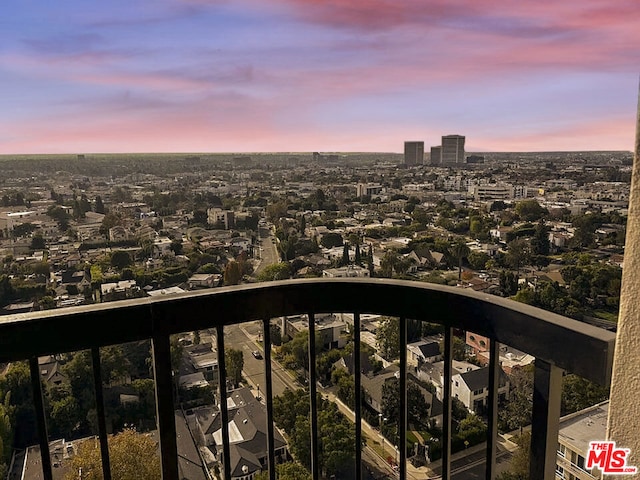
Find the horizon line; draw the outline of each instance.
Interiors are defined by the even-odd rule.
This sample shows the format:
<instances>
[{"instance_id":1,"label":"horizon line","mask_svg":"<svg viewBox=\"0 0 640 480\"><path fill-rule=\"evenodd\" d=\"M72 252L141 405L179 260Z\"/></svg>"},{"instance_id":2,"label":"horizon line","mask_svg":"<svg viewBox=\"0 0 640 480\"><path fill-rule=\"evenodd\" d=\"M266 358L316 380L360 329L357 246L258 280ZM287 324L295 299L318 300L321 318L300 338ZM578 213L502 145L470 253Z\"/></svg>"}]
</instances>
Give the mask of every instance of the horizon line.
<instances>
[{"instance_id":1,"label":"horizon line","mask_svg":"<svg viewBox=\"0 0 640 480\"><path fill-rule=\"evenodd\" d=\"M404 152L377 151L223 151L219 152L213 151L208 152L196 151L166 151L162 152L144 151L132 151L128 152L76 152L54 153L0 153L0 157L20 156L24 157L47 156L88 156L93 155L100 156L123 155L312 155L316 153L323 155L354 155L371 154L404 155ZM538 150L496 151L471 150L464 153L467 154L533 154L566 153L628 153L633 154L633 150Z\"/></svg>"}]
</instances>

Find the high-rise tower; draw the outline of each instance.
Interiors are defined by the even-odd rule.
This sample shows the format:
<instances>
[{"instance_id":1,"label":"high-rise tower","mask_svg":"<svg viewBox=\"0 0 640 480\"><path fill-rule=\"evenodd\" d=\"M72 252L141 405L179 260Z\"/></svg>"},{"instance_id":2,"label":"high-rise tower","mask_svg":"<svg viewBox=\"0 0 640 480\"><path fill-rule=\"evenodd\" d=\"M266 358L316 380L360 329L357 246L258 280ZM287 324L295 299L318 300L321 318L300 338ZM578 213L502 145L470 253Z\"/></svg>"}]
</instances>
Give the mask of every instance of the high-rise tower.
<instances>
[{"instance_id":1,"label":"high-rise tower","mask_svg":"<svg viewBox=\"0 0 640 480\"><path fill-rule=\"evenodd\" d=\"M459 164L463 164L465 160L465 153L464 149L465 137L460 135L447 135L442 137L441 163L444 165Z\"/></svg>"},{"instance_id":2,"label":"high-rise tower","mask_svg":"<svg viewBox=\"0 0 640 480\"><path fill-rule=\"evenodd\" d=\"M408 166L421 165L423 164L424 154L424 142L418 141L405 141L404 146L404 165Z\"/></svg>"}]
</instances>

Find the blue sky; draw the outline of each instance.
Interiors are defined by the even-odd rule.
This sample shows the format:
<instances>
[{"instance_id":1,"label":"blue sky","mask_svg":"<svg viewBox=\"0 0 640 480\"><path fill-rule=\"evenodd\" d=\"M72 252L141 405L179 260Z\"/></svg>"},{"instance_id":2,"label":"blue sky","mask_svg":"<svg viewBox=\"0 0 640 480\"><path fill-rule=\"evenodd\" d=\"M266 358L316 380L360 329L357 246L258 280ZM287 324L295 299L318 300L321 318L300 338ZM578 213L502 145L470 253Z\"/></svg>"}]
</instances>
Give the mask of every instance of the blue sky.
<instances>
[{"instance_id":1,"label":"blue sky","mask_svg":"<svg viewBox=\"0 0 640 480\"><path fill-rule=\"evenodd\" d=\"M640 67L640 4L635 0L604 0L517 2L453 0L422 1L360 0L153 0L94 2L10 1L0 22L0 153L339 151L402 151L404 140L424 140L426 147L439 144L442 134L466 134L468 149L491 151L632 150Z\"/></svg>"}]
</instances>

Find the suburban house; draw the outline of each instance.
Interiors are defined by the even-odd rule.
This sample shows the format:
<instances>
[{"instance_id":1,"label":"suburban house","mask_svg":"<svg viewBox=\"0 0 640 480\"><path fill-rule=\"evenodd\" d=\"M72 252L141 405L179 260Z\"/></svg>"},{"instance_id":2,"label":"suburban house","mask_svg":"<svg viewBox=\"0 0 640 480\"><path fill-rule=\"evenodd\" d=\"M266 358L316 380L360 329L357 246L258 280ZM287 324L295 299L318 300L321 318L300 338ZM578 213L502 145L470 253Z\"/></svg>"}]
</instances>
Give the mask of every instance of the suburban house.
<instances>
[{"instance_id":1,"label":"suburban house","mask_svg":"<svg viewBox=\"0 0 640 480\"><path fill-rule=\"evenodd\" d=\"M376 374L364 375L361 378L361 384L364 391L364 401L376 412L381 414L382 410L383 386L389 381L399 376L399 367L393 364L382 370Z\"/></svg>"},{"instance_id":2,"label":"suburban house","mask_svg":"<svg viewBox=\"0 0 640 480\"><path fill-rule=\"evenodd\" d=\"M214 382L218 380L218 363L217 352L214 350L211 342L207 342L194 345L186 346L183 350L188 357L188 361L194 371L202 373L207 381Z\"/></svg>"},{"instance_id":3,"label":"suburban house","mask_svg":"<svg viewBox=\"0 0 640 480\"><path fill-rule=\"evenodd\" d=\"M452 360L452 395L460 400L470 412L477 413L487 405L488 393L488 367L479 367L471 363ZM444 393L443 383L444 379L444 362L440 361L436 363L423 363L417 370L417 375L419 379L433 384L436 388L436 397L441 401ZM508 398L509 390L508 376L501 370L498 392L499 398Z\"/></svg>"},{"instance_id":4,"label":"suburban house","mask_svg":"<svg viewBox=\"0 0 640 480\"><path fill-rule=\"evenodd\" d=\"M345 347L347 338L342 334L349 328L346 322L340 314L319 314L314 316L316 338L322 341L323 347L328 349ZM308 315L297 315L283 318L283 323L282 330L289 338L293 338L297 332L308 331L309 325Z\"/></svg>"},{"instance_id":5,"label":"suburban house","mask_svg":"<svg viewBox=\"0 0 640 480\"><path fill-rule=\"evenodd\" d=\"M60 364L52 354L48 356L38 358L38 365L40 370L41 378L48 386L57 386L68 378L61 372Z\"/></svg>"},{"instance_id":6,"label":"suburban house","mask_svg":"<svg viewBox=\"0 0 640 480\"><path fill-rule=\"evenodd\" d=\"M487 407L488 395L489 367L481 367L452 375L452 394L462 402L468 410L479 415ZM498 396L499 400L504 400L508 398L509 390L509 382L507 376L501 368L500 374L498 392Z\"/></svg>"},{"instance_id":7,"label":"suburban house","mask_svg":"<svg viewBox=\"0 0 640 480\"><path fill-rule=\"evenodd\" d=\"M535 358L530 355L508 346L504 345L500 345L499 350L499 361L501 366L505 373L511 374L512 369L523 367L532 363ZM470 332L466 332L466 343L471 349L479 363L486 366L489 362L489 338Z\"/></svg>"},{"instance_id":8,"label":"suburban house","mask_svg":"<svg viewBox=\"0 0 640 480\"><path fill-rule=\"evenodd\" d=\"M248 388L245 387L228 392L227 403L229 418L228 424L230 439L231 480L251 480L258 473L267 468L267 448L266 413L265 406L256 399ZM213 469L221 461L222 433L221 416L217 406L207 406L188 411L188 421L197 445L206 460L208 468ZM276 461L281 462L287 458L287 442L276 428L274 434Z\"/></svg>"},{"instance_id":9,"label":"suburban house","mask_svg":"<svg viewBox=\"0 0 640 480\"><path fill-rule=\"evenodd\" d=\"M222 282L222 275L216 274L196 273L191 276L188 280L189 289L206 288L211 288L216 286L220 286Z\"/></svg>"},{"instance_id":10,"label":"suburban house","mask_svg":"<svg viewBox=\"0 0 640 480\"><path fill-rule=\"evenodd\" d=\"M355 265L347 265L347 266L335 268L325 269L322 273L323 277L332 278L359 277L369 277L370 273L368 269Z\"/></svg>"},{"instance_id":11,"label":"suburban house","mask_svg":"<svg viewBox=\"0 0 640 480\"><path fill-rule=\"evenodd\" d=\"M427 362L434 363L440 360L442 356L438 342L421 340L407 345L407 349L409 354L407 358L408 364L417 365L423 362Z\"/></svg>"},{"instance_id":12,"label":"suburban house","mask_svg":"<svg viewBox=\"0 0 640 480\"><path fill-rule=\"evenodd\" d=\"M100 285L101 302L120 300L123 300L129 298L137 297L140 290L135 280L121 280L117 282L104 283Z\"/></svg>"}]
</instances>

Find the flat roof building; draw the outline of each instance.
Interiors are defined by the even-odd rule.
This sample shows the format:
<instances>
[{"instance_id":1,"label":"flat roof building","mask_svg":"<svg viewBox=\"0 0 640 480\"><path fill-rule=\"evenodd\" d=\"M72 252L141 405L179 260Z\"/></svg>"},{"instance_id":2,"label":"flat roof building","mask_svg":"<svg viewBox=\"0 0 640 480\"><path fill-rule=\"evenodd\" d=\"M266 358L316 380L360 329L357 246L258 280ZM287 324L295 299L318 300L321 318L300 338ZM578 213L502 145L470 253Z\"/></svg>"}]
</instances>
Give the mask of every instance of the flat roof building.
<instances>
[{"instance_id":1,"label":"flat roof building","mask_svg":"<svg viewBox=\"0 0 640 480\"><path fill-rule=\"evenodd\" d=\"M458 164L464 164L465 160L465 152L464 148L465 142L465 137L460 135L447 135L442 137L442 143L441 162L443 165Z\"/></svg>"},{"instance_id":2,"label":"flat roof building","mask_svg":"<svg viewBox=\"0 0 640 480\"><path fill-rule=\"evenodd\" d=\"M404 165L409 166L422 165L424 160L424 142L418 141L404 141Z\"/></svg>"},{"instance_id":3,"label":"flat roof building","mask_svg":"<svg viewBox=\"0 0 640 480\"><path fill-rule=\"evenodd\" d=\"M556 478L561 478L567 480L590 480L601 477L601 473L598 469L586 470L585 465L590 442L606 439L606 428L609 405L607 401L566 416L560 419L558 441L556 472Z\"/></svg>"}]
</instances>

